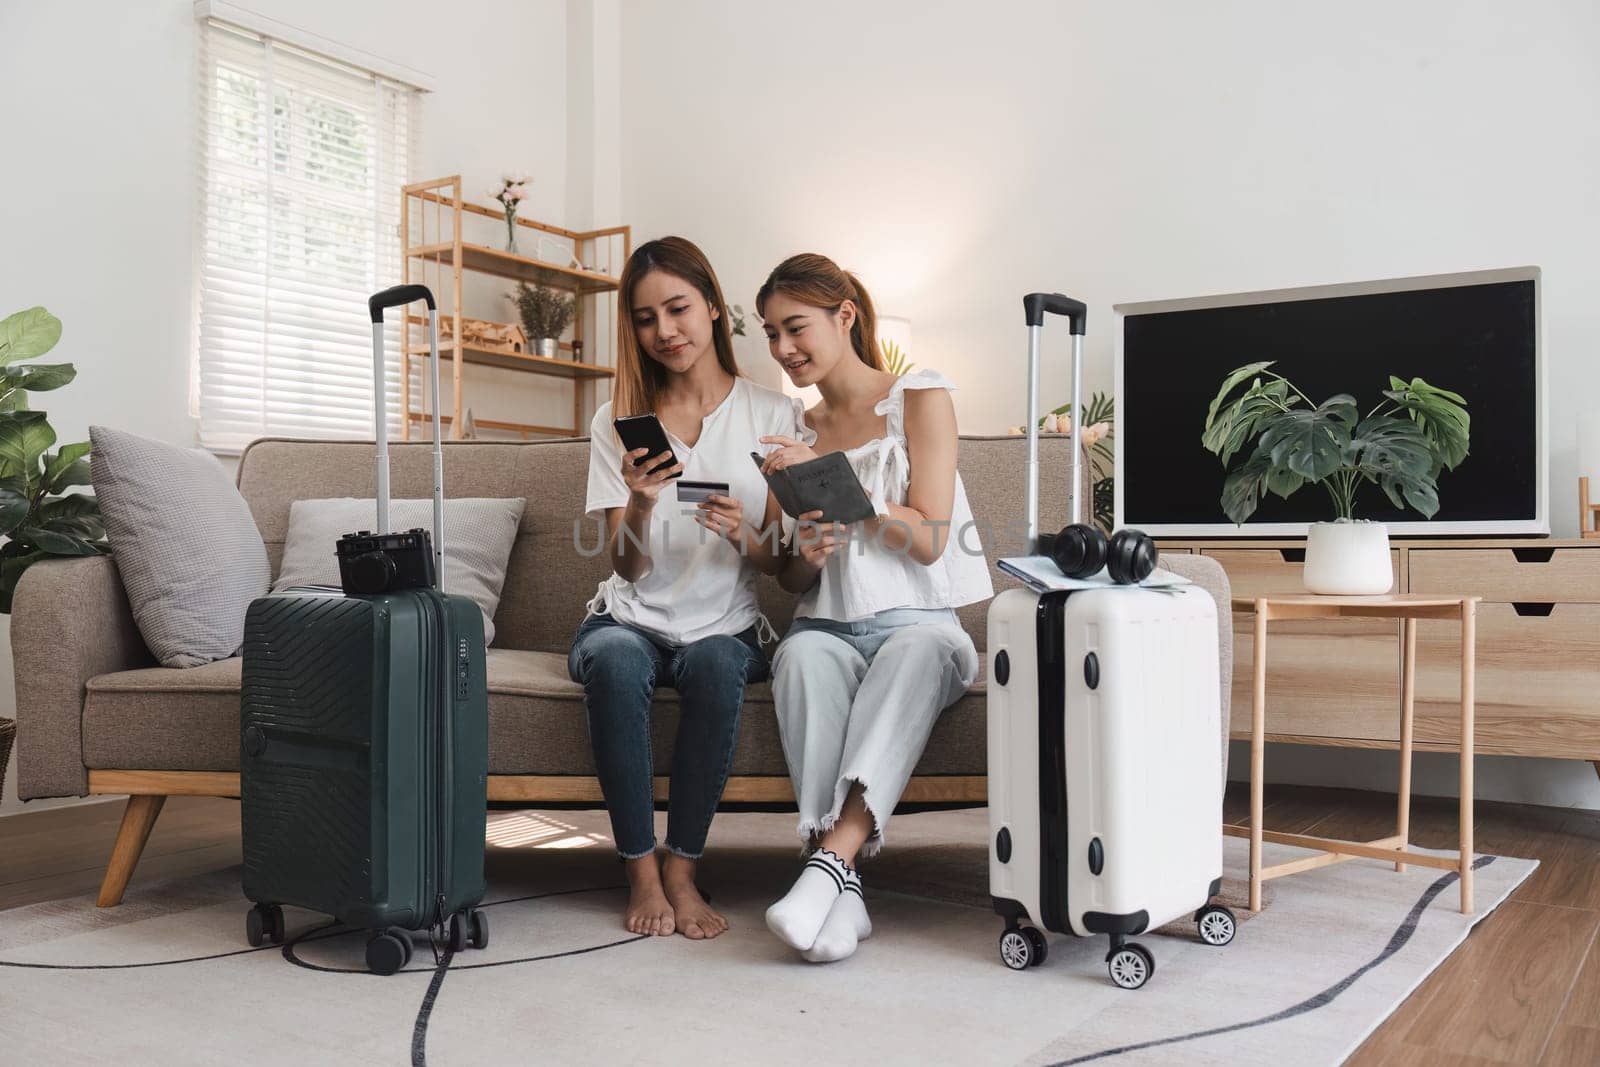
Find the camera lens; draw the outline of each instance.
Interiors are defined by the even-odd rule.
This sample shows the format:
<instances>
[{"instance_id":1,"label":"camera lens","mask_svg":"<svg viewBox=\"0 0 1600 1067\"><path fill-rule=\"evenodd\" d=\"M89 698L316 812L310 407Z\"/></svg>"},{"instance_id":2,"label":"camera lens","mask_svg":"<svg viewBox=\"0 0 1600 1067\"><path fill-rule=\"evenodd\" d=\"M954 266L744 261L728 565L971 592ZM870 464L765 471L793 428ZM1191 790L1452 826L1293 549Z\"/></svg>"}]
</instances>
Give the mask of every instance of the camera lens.
<instances>
[{"instance_id":1,"label":"camera lens","mask_svg":"<svg viewBox=\"0 0 1600 1067\"><path fill-rule=\"evenodd\" d=\"M394 562L385 552L370 552L349 561L348 567L350 583L358 593L375 594L385 592L390 588L396 573Z\"/></svg>"}]
</instances>

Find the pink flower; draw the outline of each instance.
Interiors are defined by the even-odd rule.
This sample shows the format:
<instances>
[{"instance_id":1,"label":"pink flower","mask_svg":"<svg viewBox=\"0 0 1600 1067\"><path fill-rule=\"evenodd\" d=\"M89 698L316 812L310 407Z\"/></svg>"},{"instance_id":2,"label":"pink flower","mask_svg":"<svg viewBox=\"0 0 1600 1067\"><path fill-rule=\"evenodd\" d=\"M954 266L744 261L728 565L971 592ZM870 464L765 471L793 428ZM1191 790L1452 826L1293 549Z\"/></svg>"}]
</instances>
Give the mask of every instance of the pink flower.
<instances>
[{"instance_id":1,"label":"pink flower","mask_svg":"<svg viewBox=\"0 0 1600 1067\"><path fill-rule=\"evenodd\" d=\"M1093 445L1108 435L1110 431L1109 423L1102 421L1085 428L1082 435L1082 443L1086 448Z\"/></svg>"},{"instance_id":2,"label":"pink flower","mask_svg":"<svg viewBox=\"0 0 1600 1067\"><path fill-rule=\"evenodd\" d=\"M524 190L519 186L514 186L506 188L504 196L509 202L520 202L525 196Z\"/></svg>"}]
</instances>

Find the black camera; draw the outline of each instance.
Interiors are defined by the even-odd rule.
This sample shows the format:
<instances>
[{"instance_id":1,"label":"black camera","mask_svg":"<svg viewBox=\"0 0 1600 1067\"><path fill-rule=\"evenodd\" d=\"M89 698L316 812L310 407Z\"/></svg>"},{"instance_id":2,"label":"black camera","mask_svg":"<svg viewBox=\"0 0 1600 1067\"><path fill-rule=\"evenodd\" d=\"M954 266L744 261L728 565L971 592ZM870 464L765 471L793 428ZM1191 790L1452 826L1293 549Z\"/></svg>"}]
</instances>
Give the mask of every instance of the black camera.
<instances>
[{"instance_id":1,"label":"black camera","mask_svg":"<svg viewBox=\"0 0 1600 1067\"><path fill-rule=\"evenodd\" d=\"M436 583L434 555L430 537L425 529L415 528L410 531L378 534L363 530L340 537L336 547L342 589L347 594L378 594L408 589L433 587Z\"/></svg>"}]
</instances>

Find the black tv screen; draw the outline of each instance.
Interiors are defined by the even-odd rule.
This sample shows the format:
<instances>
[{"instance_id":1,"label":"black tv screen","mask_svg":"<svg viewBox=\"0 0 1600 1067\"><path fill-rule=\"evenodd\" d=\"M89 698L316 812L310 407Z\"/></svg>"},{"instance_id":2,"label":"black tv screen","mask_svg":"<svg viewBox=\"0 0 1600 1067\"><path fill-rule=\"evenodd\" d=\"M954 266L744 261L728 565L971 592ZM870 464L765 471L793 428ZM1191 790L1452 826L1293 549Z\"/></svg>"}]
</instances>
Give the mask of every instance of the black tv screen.
<instances>
[{"instance_id":1,"label":"black tv screen","mask_svg":"<svg viewBox=\"0 0 1600 1067\"><path fill-rule=\"evenodd\" d=\"M1455 471L1442 471L1438 480L1440 509L1430 522L1415 511L1396 509L1378 485L1364 484L1356 499L1355 517L1383 521L1399 534L1547 534L1537 342L1537 267L1468 275L1119 306L1117 429L1119 522L1167 536L1228 536L1303 533L1305 524L1335 518L1331 497L1321 485L1306 485L1285 500L1269 493L1244 527L1231 523L1219 503L1226 470L1200 443L1208 406L1230 370L1265 359L1316 403L1338 393L1354 394L1364 415L1381 402L1391 374L1407 380L1416 377L1464 396L1471 421L1469 455ZM1249 444L1230 466L1240 465L1252 449Z\"/></svg>"}]
</instances>

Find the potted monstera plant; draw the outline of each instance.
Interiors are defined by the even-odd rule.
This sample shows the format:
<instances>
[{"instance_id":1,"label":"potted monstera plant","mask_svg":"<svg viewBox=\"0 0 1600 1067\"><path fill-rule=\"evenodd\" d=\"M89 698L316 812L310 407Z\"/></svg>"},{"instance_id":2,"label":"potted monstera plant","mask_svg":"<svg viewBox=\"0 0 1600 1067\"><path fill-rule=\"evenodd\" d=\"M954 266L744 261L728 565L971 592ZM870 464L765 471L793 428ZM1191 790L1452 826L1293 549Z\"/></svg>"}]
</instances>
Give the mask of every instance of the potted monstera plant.
<instances>
[{"instance_id":1,"label":"potted monstera plant","mask_svg":"<svg viewBox=\"0 0 1600 1067\"><path fill-rule=\"evenodd\" d=\"M75 379L73 364L23 363L48 352L59 341L62 323L41 306L14 313L0 322L0 536L7 538L0 548L0 613L10 613L15 585L29 566L44 558L97 555L109 551L95 496L66 490L90 485L89 442L71 443L52 450L57 437L44 412L30 409L29 393L58 389Z\"/></svg>"},{"instance_id":2,"label":"potted monstera plant","mask_svg":"<svg viewBox=\"0 0 1600 1067\"><path fill-rule=\"evenodd\" d=\"M1330 496L1334 521L1311 524L1307 540L1304 579L1308 591L1329 594L1371 594L1388 592L1393 582L1386 526L1355 518L1358 494L1365 485L1378 485L1397 509L1409 507L1430 519L1439 509L1437 479L1444 469L1455 469L1468 455L1470 423L1465 398L1415 377L1408 382L1392 375L1380 401L1364 414L1354 396L1339 394L1317 403L1272 368L1274 360L1240 366L1227 376L1209 408L1201 442L1229 468L1237 457L1245 457L1225 477L1221 500L1226 515L1237 524L1249 518L1267 491L1285 499L1306 485L1320 485Z\"/></svg>"}]
</instances>

